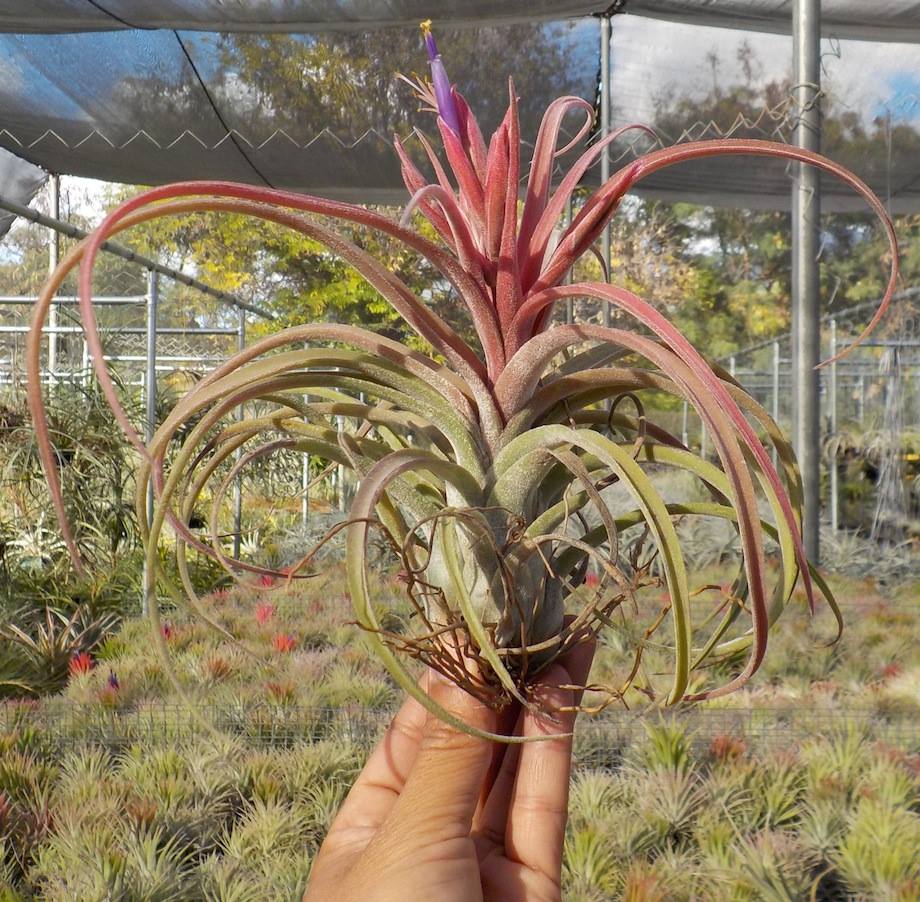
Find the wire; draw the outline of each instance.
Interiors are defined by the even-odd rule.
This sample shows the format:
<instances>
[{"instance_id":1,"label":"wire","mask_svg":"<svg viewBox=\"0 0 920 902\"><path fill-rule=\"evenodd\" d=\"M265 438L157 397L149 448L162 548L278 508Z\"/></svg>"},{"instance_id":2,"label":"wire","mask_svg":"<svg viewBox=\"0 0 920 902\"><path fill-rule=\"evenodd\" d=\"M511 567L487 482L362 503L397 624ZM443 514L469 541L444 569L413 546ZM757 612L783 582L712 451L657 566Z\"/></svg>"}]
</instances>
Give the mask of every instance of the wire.
<instances>
[{"instance_id":1,"label":"wire","mask_svg":"<svg viewBox=\"0 0 920 902\"><path fill-rule=\"evenodd\" d=\"M273 184L260 170L246 152L223 117L213 97L207 87L187 47L176 29L172 31L213 111L237 150L252 170L267 187L274 188Z\"/></svg>"},{"instance_id":2,"label":"wire","mask_svg":"<svg viewBox=\"0 0 920 902\"><path fill-rule=\"evenodd\" d=\"M96 9L120 24L130 29L139 29L139 27L113 13L104 7L96 0L84 0Z\"/></svg>"}]
</instances>

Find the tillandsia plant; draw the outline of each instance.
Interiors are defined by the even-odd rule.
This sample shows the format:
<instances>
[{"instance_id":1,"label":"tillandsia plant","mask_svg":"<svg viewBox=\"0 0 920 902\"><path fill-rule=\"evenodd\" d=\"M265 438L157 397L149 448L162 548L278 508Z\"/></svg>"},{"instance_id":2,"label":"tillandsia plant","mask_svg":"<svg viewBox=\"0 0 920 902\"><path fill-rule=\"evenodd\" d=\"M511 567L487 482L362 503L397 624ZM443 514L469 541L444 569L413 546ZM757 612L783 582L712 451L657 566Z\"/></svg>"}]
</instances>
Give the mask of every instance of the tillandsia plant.
<instances>
[{"instance_id":1,"label":"tillandsia plant","mask_svg":"<svg viewBox=\"0 0 920 902\"><path fill-rule=\"evenodd\" d=\"M155 599L156 584L207 617L191 585L186 557L189 547L217 558L237 579L308 576L311 552L283 574L228 555L217 522L230 485L248 463L283 449L308 452L354 472L358 485L346 523L346 568L355 617L396 682L437 715L454 723L414 682L406 657L434 668L495 708L524 699L535 676L574 643L633 615L636 592L660 578L664 591L662 608L627 657L629 675L606 696L619 699L639 670L643 649L653 643L672 659L665 704L714 698L743 686L763 661L770 624L781 614L800 576L811 605L817 588L834 607L828 588L806 559L800 532L802 487L793 453L776 424L727 372L706 361L656 308L626 289L606 282L566 282L574 266L592 247L628 192L651 174L692 158L744 154L808 163L837 176L861 194L882 220L891 248L891 274L884 297L862 340L886 310L898 276L895 230L879 200L857 176L820 155L774 142L725 139L656 149L627 163L583 202L569 224L559 229L563 210L590 167L625 129L597 139L558 180L553 177L559 159L591 133L594 108L580 97L561 97L548 106L523 180L517 99L510 83L507 113L487 144L467 103L449 82L429 27L423 27L433 79L412 84L436 117L444 158L420 135L435 181L429 181L397 139L396 148L411 198L401 222L364 207L279 190L215 181L189 182L151 189L124 203L63 260L43 291L29 345L30 400L48 477L76 565L82 566L66 517L42 403L39 378L39 329L65 275L79 264L80 312L95 371L119 423L142 457L136 489L140 523L150 482L158 501L147 538L147 587L157 640L163 644ZM239 212L295 230L342 258L367 280L431 349L427 354L352 325L302 324L262 338L210 373L181 399L146 446L122 409L104 360L92 302L93 263L106 239L142 222L191 211ZM335 231L335 222L361 226L398 240L434 265L469 312L479 344L475 348L377 260ZM674 521L681 517L718 518L735 526L743 553L737 578L709 611L693 596ZM368 539L379 530L397 553L412 613L404 629L390 629L368 587ZM718 463L699 456L648 416L642 398L666 394L693 406L712 438ZM554 304L581 297L618 310L617 326L552 324ZM684 471L704 490L707 501L665 502L652 478L658 470ZM158 542L167 523L174 534L181 588L167 580L158 561ZM707 685L703 666L747 650L747 661L725 685ZM211 482L210 542L193 535L185 525ZM572 114L585 117L573 140L559 147L564 120ZM239 406L258 400L272 409L235 420ZM410 225L420 215L438 236L432 241ZM767 568L766 540L778 546L778 567ZM613 485L625 509L610 509Z\"/></svg>"}]
</instances>

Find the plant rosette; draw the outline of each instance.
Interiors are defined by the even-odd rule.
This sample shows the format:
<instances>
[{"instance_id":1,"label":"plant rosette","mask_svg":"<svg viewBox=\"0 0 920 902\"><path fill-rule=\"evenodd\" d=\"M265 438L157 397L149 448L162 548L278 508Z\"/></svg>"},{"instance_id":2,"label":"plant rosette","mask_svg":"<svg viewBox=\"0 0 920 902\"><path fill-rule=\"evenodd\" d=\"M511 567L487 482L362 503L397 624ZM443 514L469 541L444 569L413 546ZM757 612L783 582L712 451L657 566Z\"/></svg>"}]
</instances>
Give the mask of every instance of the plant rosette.
<instances>
[{"instance_id":1,"label":"plant rosette","mask_svg":"<svg viewBox=\"0 0 920 902\"><path fill-rule=\"evenodd\" d=\"M83 567L75 536L67 522L39 381L40 328L63 278L79 265L79 310L94 371L116 418L140 455L136 497L141 525L150 483L158 503L146 537L149 610L164 654L155 590L183 599L215 627L188 577L188 549L209 555L252 589L309 576L310 554L290 570L279 571L230 557L217 522L236 476L250 464L282 450L308 453L354 473L357 485L345 529L349 593L356 618L395 681L432 712L464 729L417 686L407 658L435 668L496 709L525 698L533 678L574 644L636 614L635 593L660 579L666 598L628 655L626 680L605 690L609 700L620 699L641 672L642 649L649 643L670 649L671 669L660 689L637 687L667 704L718 697L745 685L765 657L768 633L801 579L811 605L819 592L840 616L827 585L806 559L801 536L802 483L791 447L771 417L726 371L706 360L656 308L624 287L597 281L566 282L576 263L592 249L625 195L653 173L697 158L746 154L812 165L848 183L878 215L891 247L891 272L881 305L851 350L872 331L887 308L897 280L897 241L884 207L863 180L821 155L783 144L745 139L702 141L655 149L628 162L582 202L568 224L560 225L565 207L588 170L630 126L595 140L554 183L554 167L592 132L594 108L580 97L561 97L548 106L536 136L523 190L517 96L510 82L507 112L487 144L465 100L450 83L429 28L425 30L433 80L412 83L436 118L441 156L423 134L417 139L434 179L427 178L400 140L394 141L410 199L400 222L365 207L279 190L218 181L193 181L150 189L122 204L62 260L41 294L28 347L29 399L48 481L76 567ZM352 325L305 323L259 339L202 379L179 401L146 445L125 414L105 362L92 299L93 267L104 242L135 225L189 211L240 213L297 231L343 259L386 299L430 350L426 353ZM430 262L467 310L477 337L472 344L376 259L334 229L337 222L393 238ZM692 591L675 523L681 517L726 521L736 530L742 557L736 579L708 610ZM369 541L379 535L393 548L412 611L411 629L400 630L379 613L369 577ZM716 460L701 457L648 415L642 399L652 393L669 395L694 409L712 439ZM585 298L616 312L616 325L551 324L556 304ZM685 471L707 500L667 501L655 487L655 471ZM173 584L158 562L158 543L166 526L174 532L180 582ZM208 485L211 497L208 535L192 534L186 524ZM741 654L747 658L726 682L712 686L706 665ZM559 146L563 122L572 115L584 118L571 141ZM261 412L235 421L239 406L257 401ZM767 568L766 541L776 543L778 567ZM422 217L436 241L412 226Z\"/></svg>"}]
</instances>

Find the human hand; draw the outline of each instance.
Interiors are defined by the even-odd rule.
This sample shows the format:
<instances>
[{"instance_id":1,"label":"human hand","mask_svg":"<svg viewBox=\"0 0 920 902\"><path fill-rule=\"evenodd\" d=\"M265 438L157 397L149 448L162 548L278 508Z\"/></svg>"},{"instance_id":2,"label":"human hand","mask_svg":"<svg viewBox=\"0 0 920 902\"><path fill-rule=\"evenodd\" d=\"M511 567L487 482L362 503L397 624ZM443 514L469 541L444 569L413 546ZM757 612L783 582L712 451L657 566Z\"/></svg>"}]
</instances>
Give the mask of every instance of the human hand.
<instances>
[{"instance_id":1,"label":"human hand","mask_svg":"<svg viewBox=\"0 0 920 902\"><path fill-rule=\"evenodd\" d=\"M466 723L492 733L511 730L526 737L544 735L557 738L515 745L497 744L460 732L427 712L414 698L406 701L349 793L316 858L304 902L429 902L473 902L555 902L561 898L561 864L568 803L574 712L560 712L553 721L529 711L511 710L499 715L431 671L421 683L432 698ZM551 711L573 706L581 700L569 686L585 683L594 651L593 639L576 645L548 669L532 690Z\"/></svg>"}]
</instances>

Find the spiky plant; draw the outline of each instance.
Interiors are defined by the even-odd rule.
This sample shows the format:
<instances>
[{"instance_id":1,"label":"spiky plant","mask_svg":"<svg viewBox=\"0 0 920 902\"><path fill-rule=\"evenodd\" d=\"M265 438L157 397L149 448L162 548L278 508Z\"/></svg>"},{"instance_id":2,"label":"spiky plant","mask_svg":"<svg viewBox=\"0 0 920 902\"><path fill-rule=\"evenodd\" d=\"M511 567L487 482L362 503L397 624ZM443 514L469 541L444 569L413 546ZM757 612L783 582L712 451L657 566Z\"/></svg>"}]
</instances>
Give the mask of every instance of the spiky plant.
<instances>
[{"instance_id":1,"label":"spiky plant","mask_svg":"<svg viewBox=\"0 0 920 902\"><path fill-rule=\"evenodd\" d=\"M707 362L656 308L623 287L593 280L567 284L567 275L593 245L627 193L652 174L686 160L742 153L808 163L839 177L865 198L883 222L892 250L891 277L883 300L864 336L885 311L897 277L896 235L880 201L860 179L819 154L755 139L694 142L652 151L629 162L586 199L566 227L559 229L564 208L588 170L624 129L595 141L553 186L556 161L592 130L593 108L581 98L563 97L549 105L536 137L523 195L517 98L511 84L505 117L486 145L473 113L449 81L429 30L433 81L414 84L422 100L436 113L444 159L419 135L436 180L429 181L397 139L396 146L411 201L400 223L365 207L276 190L216 181L189 182L151 189L124 203L63 260L43 291L29 348L30 402L50 484L60 512L64 508L40 394L38 330L55 292L71 269L80 265L80 311L96 374L120 425L141 455L137 492L140 523L150 482L159 502L147 539L147 589L156 638L166 652L157 620L155 585L201 610L185 561L190 547L216 558L235 575L303 576L311 555L284 574L229 557L216 522L233 478L248 465L282 449L308 452L353 472L359 482L346 525L348 582L357 620L395 680L432 712L453 720L419 689L404 661L405 654L437 669L495 708L523 698L533 677L587 633L602 631L615 614L627 618L636 589L649 581L652 557L667 589L661 614L639 638L626 684L610 687L610 698L620 697L640 668L642 649L650 639L670 647L673 665L663 700L670 704L720 696L745 684L763 660L769 626L780 614L801 574L810 601L814 584L829 597L824 581L809 569L800 534L802 489L792 450L766 412L723 370ZM105 240L141 222L191 211L241 213L289 228L319 243L360 272L431 350L427 354L352 325L302 324L259 340L201 380L176 406L146 447L120 404L104 361L92 300L93 266ZM697 617L674 521L682 516L729 521L738 533L744 561L731 590L708 617ZM394 238L429 261L466 307L479 343L475 348L376 259L334 230L337 221ZM368 540L382 532L400 559L414 616L412 632L387 630L369 590ZM648 417L641 397L660 392L693 406L712 438L719 464L701 457ZM581 297L617 312L617 325L550 325L556 303ZM649 475L658 468L689 472L710 500L665 503ZM703 664L750 647L747 663L722 686L705 686ZM167 523L175 534L181 588L168 582L159 565L157 545ZM212 481L210 543L192 534L184 524ZM764 537L778 540L779 564L776 586L769 586ZM573 141L559 148L563 120L578 112L586 118ZM623 509L610 509L603 490L617 483L631 500ZM272 411L234 421L239 405L256 400ZM439 237L434 242L409 225L420 214ZM738 618L751 615L751 626L742 634L731 633ZM65 539L81 567L77 543L65 522ZM758 498L773 512L762 522ZM588 569L599 580L582 587Z\"/></svg>"}]
</instances>

